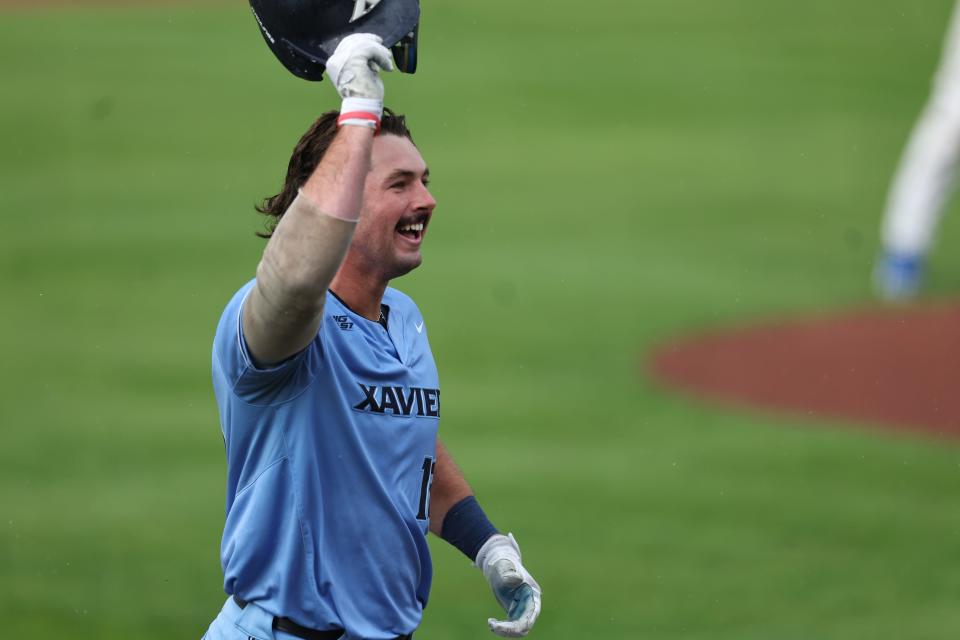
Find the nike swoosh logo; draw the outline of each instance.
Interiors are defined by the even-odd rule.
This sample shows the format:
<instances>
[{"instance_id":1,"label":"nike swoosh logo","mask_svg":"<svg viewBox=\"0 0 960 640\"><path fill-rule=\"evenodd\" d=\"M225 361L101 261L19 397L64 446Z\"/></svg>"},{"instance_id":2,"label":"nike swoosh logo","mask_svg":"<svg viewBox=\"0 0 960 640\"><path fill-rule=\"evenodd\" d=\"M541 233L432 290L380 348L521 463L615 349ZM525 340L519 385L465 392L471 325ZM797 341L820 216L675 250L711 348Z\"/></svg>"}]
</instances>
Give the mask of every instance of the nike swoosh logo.
<instances>
[{"instance_id":1,"label":"nike swoosh logo","mask_svg":"<svg viewBox=\"0 0 960 640\"><path fill-rule=\"evenodd\" d=\"M418 334L422 333L423 327L423 323L421 320L421 322L415 325Z\"/></svg>"}]
</instances>

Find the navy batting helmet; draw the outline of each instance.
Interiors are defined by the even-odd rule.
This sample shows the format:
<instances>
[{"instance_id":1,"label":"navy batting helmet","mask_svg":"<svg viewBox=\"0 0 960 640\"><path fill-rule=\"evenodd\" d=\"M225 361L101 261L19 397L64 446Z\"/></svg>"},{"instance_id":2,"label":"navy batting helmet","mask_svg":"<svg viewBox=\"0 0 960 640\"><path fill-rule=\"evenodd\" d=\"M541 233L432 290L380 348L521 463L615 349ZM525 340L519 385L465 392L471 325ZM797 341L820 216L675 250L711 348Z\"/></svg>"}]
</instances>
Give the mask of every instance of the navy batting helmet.
<instances>
[{"instance_id":1,"label":"navy batting helmet","mask_svg":"<svg viewBox=\"0 0 960 640\"><path fill-rule=\"evenodd\" d=\"M384 45L391 48L398 70L411 74L416 70L418 30L420 13L419 0L249 0L264 38L272 52L291 73L304 79L320 81L327 61L343 38L354 33L372 33L382 37Z\"/></svg>"}]
</instances>

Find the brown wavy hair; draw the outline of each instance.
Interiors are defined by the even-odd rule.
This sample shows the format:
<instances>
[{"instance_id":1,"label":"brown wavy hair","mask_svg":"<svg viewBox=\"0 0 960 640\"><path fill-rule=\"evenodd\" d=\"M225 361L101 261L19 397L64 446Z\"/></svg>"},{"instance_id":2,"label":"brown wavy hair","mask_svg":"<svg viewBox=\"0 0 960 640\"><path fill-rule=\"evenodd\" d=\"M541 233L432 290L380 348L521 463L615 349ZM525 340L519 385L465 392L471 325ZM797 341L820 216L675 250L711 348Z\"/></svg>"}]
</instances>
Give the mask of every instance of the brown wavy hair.
<instances>
[{"instance_id":1,"label":"brown wavy hair","mask_svg":"<svg viewBox=\"0 0 960 640\"><path fill-rule=\"evenodd\" d=\"M295 147L289 162L286 177L281 190L278 194L265 198L255 209L267 217L265 224L267 232L256 232L259 237L270 238L282 216L296 197L300 188L304 185L323 157L336 135L339 111L330 111L321 115L300 139ZM412 134L407 127L404 115L397 114L385 107L377 135L391 134L404 137L413 142Z\"/></svg>"}]
</instances>

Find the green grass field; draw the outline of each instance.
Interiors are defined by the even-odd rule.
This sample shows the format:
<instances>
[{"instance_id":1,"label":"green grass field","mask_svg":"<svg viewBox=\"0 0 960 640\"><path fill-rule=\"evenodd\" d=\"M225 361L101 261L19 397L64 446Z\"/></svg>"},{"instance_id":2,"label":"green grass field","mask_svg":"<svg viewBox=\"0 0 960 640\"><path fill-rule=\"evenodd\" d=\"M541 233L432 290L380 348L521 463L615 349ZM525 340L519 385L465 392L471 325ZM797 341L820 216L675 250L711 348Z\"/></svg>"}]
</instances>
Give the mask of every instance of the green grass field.
<instances>
[{"instance_id":1,"label":"green grass field","mask_svg":"<svg viewBox=\"0 0 960 640\"><path fill-rule=\"evenodd\" d=\"M545 592L543 615L531 637L557 639L947 639L960 635L960 450L956 445L849 425L719 409L665 393L643 376L639 358L654 342L702 328L864 303L886 185L929 86L951 2L888 0L660 0L579 2L425 2L418 75L387 78L388 103L406 113L431 171L438 201L423 268L395 284L415 297L426 316L444 387L443 435L496 523L515 532ZM0 282L4 301L0 324L0 618L10 638L199 638L223 601L218 552L226 465L209 378L210 345L216 320L229 295L252 274L262 248L252 204L279 187L292 145L320 111L337 106L332 89L290 77L269 54L243 1L209 6L9 10L0 13ZM490 638L484 620L498 611L479 573L442 541L433 540L437 579L418 640ZM931 295L948 295L960 286L960 222L948 216L931 263Z\"/></svg>"}]
</instances>

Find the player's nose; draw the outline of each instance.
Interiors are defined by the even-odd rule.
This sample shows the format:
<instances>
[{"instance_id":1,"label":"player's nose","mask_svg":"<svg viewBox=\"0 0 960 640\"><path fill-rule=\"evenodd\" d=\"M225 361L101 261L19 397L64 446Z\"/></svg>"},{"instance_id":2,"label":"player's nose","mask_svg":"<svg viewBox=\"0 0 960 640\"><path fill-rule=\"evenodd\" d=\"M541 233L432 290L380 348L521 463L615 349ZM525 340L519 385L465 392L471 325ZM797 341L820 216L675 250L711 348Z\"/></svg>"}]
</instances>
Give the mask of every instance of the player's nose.
<instances>
[{"instance_id":1,"label":"player's nose","mask_svg":"<svg viewBox=\"0 0 960 640\"><path fill-rule=\"evenodd\" d=\"M419 186L414 203L417 210L422 211L432 212L437 203L431 192L426 185L418 182Z\"/></svg>"}]
</instances>

